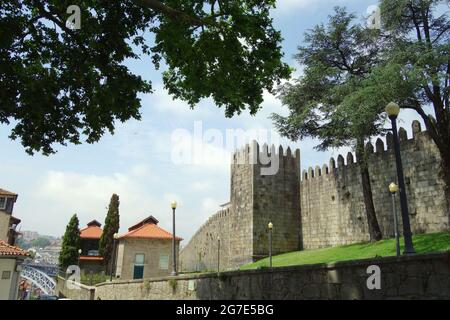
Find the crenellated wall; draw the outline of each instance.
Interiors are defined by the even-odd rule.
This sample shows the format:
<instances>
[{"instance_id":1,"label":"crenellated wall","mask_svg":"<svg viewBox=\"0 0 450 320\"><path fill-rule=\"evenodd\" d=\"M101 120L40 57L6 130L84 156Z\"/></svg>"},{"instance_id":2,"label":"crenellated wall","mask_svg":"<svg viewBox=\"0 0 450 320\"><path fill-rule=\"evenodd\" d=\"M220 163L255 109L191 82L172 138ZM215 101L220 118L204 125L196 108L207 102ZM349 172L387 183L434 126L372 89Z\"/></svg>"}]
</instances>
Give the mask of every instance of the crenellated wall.
<instances>
[{"instance_id":1,"label":"crenellated wall","mask_svg":"<svg viewBox=\"0 0 450 320\"><path fill-rule=\"evenodd\" d=\"M202 271L206 270L211 271L217 270L218 252L218 240L220 237L220 264L222 265L221 269L224 269L228 263L229 259L229 243L230 239L229 224L229 208L224 208L208 219L195 234L184 248L180 251L180 269L186 271Z\"/></svg>"},{"instance_id":2,"label":"crenellated wall","mask_svg":"<svg viewBox=\"0 0 450 320\"><path fill-rule=\"evenodd\" d=\"M232 159L230 201L229 207L213 216L200 228L180 254L181 268L186 271L217 270L217 236L221 237L220 262L221 270L231 269L268 255L268 223L273 222L273 250L275 254L304 249L313 249L362 242L370 240L364 206L359 166L352 153L329 160L329 164L308 169L300 175L300 150L293 153L289 147L286 151L265 145L261 148L254 142L234 154ZM450 219L445 208L444 184L440 176L440 157L437 148L426 132L421 132L420 122L414 121L412 125L413 137L408 139L406 129L400 128L399 133L412 231L418 233L449 231ZM379 138L374 145L367 143L368 163L376 214L384 237L390 237L394 234L391 197L388 189L389 183L397 181L392 134L386 136L386 144ZM263 174L275 162L278 169L274 175ZM401 232L400 204L397 196L397 205Z\"/></svg>"},{"instance_id":3,"label":"crenellated wall","mask_svg":"<svg viewBox=\"0 0 450 320\"><path fill-rule=\"evenodd\" d=\"M273 230L273 249L275 253L299 250L301 246L300 225L300 200L299 196L300 178L300 153L298 149L294 155L289 147L285 152L281 147L276 150L274 146L269 149L267 145L260 146L254 142L233 154L231 169L231 184L229 209L225 215L216 214L201 227L180 254L181 268L186 271L211 270L217 270L217 236L221 237L220 264L222 270L232 269L253 261L268 255L268 235L267 226L270 221L276 226ZM273 166L274 174L268 174Z\"/></svg>"},{"instance_id":4,"label":"crenellated wall","mask_svg":"<svg viewBox=\"0 0 450 320\"><path fill-rule=\"evenodd\" d=\"M347 244L369 240L367 220L365 215L359 166L355 162L353 155L349 152L345 161L343 156L339 155L336 162L332 157L329 164L322 167L310 168L302 173L301 192L301 207L303 243L305 249L319 248ZM437 148L426 132L421 132L420 123L414 120L413 125L413 137L408 139L406 130L400 127L399 134L401 142L401 152L406 185L411 225L413 233L421 233L448 230L449 226L449 218L445 213L445 196L443 191L444 183L439 177L440 157ZM381 139L376 140L375 147L371 144L367 144L366 149L369 154L368 162L376 214L382 233L386 238L394 234L391 198L388 187L391 182L397 182L395 161L392 134L388 134L386 138L387 149ZM400 205L397 196L397 205L401 230Z\"/></svg>"}]
</instances>

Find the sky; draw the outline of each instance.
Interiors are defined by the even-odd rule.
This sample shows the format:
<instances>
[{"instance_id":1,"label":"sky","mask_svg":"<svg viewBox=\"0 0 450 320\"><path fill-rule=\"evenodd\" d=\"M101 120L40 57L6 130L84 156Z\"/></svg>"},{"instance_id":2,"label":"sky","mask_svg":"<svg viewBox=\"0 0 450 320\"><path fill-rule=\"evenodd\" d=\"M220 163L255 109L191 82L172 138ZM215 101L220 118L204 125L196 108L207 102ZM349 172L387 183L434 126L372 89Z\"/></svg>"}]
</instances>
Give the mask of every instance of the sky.
<instances>
[{"instance_id":1,"label":"sky","mask_svg":"<svg viewBox=\"0 0 450 320\"><path fill-rule=\"evenodd\" d=\"M184 246L198 228L225 203L229 201L230 179L230 167L229 160L234 149L244 146L225 138L235 130L254 131L260 135L259 142L276 142L273 125L268 116L273 113L286 114L287 110L275 96L265 93L262 110L255 116L250 116L248 112L230 119L225 118L223 110L218 108L209 100L202 101L193 111L182 101L174 101L163 88L161 72L154 69L149 56L139 61L127 61L126 65L135 73L153 82L154 94L142 95L142 120L117 124L115 135L106 134L97 144L70 145L58 148L57 154L47 157L40 155L28 156L19 142L7 139L11 128L0 126L1 173L0 178L0 187L19 194L13 214L22 220L20 230L33 230L45 235L62 236L69 219L74 213L78 215L81 227L94 219L104 222L111 195L116 192L120 198L120 218L121 232L151 214L160 221L159 225L169 231L172 227L170 203L175 199L178 203L176 219L178 235L184 238ZM277 9L272 12L276 28L282 31L283 38L284 61L297 69L294 76L300 76L302 67L298 65L293 57L302 41L305 31L326 20L336 5L345 6L363 19L370 6L376 4L376 0L279 0ZM301 149L301 170L328 162L330 157L348 153L348 149L319 152L313 149L318 141L308 140L296 143L281 139L279 143L292 149ZM418 117L413 113L403 112L399 117L409 132L410 122ZM185 145L192 145L195 151L192 157L179 157L179 152ZM178 140L180 132L192 136L189 140ZM223 144L216 143L221 135Z\"/></svg>"}]
</instances>

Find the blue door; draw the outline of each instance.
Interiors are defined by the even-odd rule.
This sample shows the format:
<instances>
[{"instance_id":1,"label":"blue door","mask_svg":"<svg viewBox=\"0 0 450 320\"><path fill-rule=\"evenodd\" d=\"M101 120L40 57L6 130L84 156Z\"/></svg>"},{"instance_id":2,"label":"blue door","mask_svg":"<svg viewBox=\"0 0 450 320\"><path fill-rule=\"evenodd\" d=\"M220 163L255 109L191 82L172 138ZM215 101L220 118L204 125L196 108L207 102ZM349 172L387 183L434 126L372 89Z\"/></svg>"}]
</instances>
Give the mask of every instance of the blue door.
<instances>
[{"instance_id":1,"label":"blue door","mask_svg":"<svg viewBox=\"0 0 450 320\"><path fill-rule=\"evenodd\" d=\"M144 266L135 265L134 268L133 280L134 279L142 279L143 277Z\"/></svg>"},{"instance_id":2,"label":"blue door","mask_svg":"<svg viewBox=\"0 0 450 320\"><path fill-rule=\"evenodd\" d=\"M143 253L138 253L136 254L135 255L134 266L133 279L142 279L144 274L144 270L145 256Z\"/></svg>"}]
</instances>

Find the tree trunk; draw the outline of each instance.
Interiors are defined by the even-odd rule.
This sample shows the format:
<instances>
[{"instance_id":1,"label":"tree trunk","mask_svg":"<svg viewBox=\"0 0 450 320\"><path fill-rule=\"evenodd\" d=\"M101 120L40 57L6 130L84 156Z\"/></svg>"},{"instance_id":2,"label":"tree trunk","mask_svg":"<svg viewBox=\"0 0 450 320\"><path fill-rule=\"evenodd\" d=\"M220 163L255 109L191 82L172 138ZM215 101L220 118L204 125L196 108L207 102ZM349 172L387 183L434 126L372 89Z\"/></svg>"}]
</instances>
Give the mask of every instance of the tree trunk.
<instances>
[{"instance_id":1,"label":"tree trunk","mask_svg":"<svg viewBox=\"0 0 450 320\"><path fill-rule=\"evenodd\" d=\"M362 188L364 200L365 210L367 218L370 238L371 242L382 240L382 234L378 222L375 211L373 199L369 172L368 168L367 157L364 146L364 138L358 138L357 142L356 155L360 170L362 184Z\"/></svg>"}]
</instances>

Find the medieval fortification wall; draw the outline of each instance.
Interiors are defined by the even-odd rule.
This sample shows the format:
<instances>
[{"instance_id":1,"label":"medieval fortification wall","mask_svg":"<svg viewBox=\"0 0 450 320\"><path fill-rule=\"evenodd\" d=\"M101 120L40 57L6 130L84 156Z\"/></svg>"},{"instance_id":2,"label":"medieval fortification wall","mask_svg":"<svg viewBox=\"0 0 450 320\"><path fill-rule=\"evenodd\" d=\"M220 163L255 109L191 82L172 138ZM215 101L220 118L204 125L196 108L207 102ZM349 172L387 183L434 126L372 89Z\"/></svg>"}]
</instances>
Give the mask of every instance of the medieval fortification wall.
<instances>
[{"instance_id":1,"label":"medieval fortification wall","mask_svg":"<svg viewBox=\"0 0 450 320\"><path fill-rule=\"evenodd\" d=\"M234 154L231 170L230 206L212 217L200 228L180 254L181 267L186 271L217 270L218 237L220 237L220 264L222 270L234 268L268 255L267 222L274 223L273 238L274 254L305 249L321 248L370 240L365 216L361 183L358 164L352 153L329 160L329 164L303 171L300 178L300 150L293 154L289 148L284 152L281 147L276 151L274 146L269 150L265 144L261 150L256 142ZM426 132L421 132L420 123L415 120L412 125L413 137L408 139L406 130L400 128L399 132L411 223L413 233L449 231L450 217L446 214L444 184L440 177L440 158L437 148ZM391 196L388 190L389 183L396 181L396 170L392 144L392 135L388 134L385 143L379 138L375 145L367 144L366 149L369 154L369 168L376 213L384 237L391 237L393 232ZM261 165L261 156L276 155L279 160L279 169L276 175L262 175L261 170L269 165Z\"/></svg>"}]
</instances>

